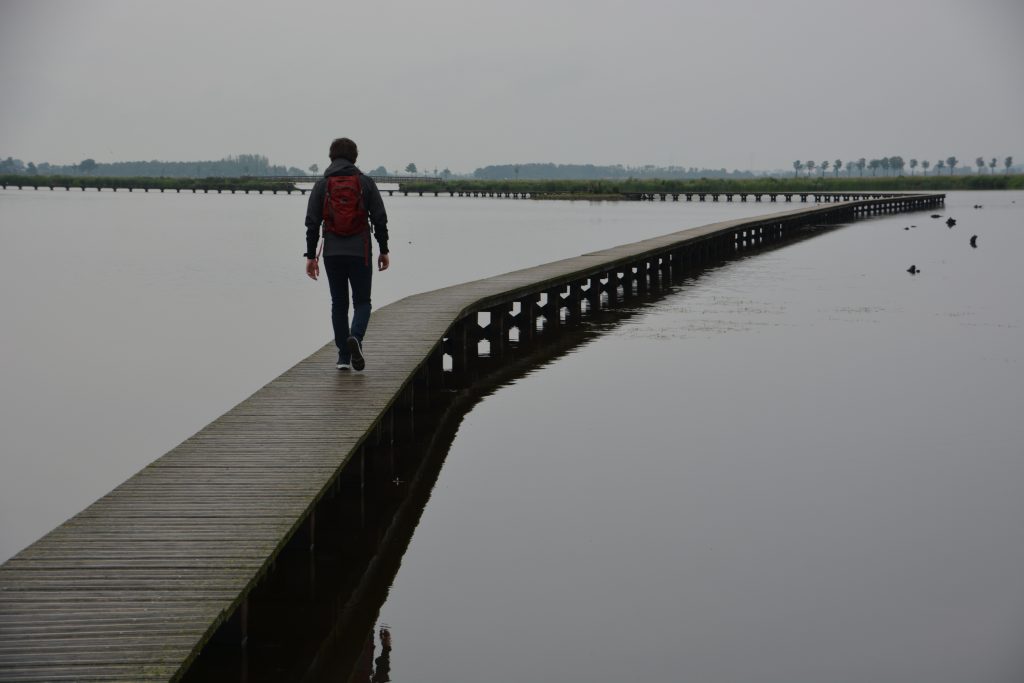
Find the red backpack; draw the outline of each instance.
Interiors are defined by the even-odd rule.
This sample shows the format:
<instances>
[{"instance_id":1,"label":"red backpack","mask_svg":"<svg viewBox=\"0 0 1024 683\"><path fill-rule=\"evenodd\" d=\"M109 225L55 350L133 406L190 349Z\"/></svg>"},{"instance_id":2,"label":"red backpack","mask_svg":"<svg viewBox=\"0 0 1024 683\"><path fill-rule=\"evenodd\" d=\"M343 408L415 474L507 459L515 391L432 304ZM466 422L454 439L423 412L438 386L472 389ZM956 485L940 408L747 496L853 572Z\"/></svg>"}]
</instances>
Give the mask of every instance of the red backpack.
<instances>
[{"instance_id":1,"label":"red backpack","mask_svg":"<svg viewBox=\"0 0 1024 683\"><path fill-rule=\"evenodd\" d=\"M343 236L352 236L367 232L369 228L368 213L364 206L359 175L329 176L327 180L323 211L324 231Z\"/></svg>"}]
</instances>

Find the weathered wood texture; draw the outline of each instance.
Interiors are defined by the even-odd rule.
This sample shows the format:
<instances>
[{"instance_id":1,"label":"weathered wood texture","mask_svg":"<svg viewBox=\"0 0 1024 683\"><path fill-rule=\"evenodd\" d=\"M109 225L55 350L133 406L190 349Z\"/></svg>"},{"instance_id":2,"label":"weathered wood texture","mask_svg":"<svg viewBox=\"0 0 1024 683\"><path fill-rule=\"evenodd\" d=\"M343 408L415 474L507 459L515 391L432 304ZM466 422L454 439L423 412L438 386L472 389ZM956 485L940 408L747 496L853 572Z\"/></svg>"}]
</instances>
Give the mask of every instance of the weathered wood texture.
<instances>
[{"instance_id":1,"label":"weathered wood texture","mask_svg":"<svg viewBox=\"0 0 1024 683\"><path fill-rule=\"evenodd\" d=\"M0 681L83 680L173 680L181 676L215 631L239 606L338 475L386 416L410 407L396 402L454 325L477 313L527 300L531 324L540 295L573 286L577 300L584 292L580 285L635 266L691 262L714 245L717 252L733 251L754 235L858 214L929 207L941 204L941 196L852 202L713 224L410 297L375 311L366 340L367 370L359 374L336 371L333 342L311 355L0 567ZM502 315L491 328L506 334Z\"/></svg>"}]
</instances>

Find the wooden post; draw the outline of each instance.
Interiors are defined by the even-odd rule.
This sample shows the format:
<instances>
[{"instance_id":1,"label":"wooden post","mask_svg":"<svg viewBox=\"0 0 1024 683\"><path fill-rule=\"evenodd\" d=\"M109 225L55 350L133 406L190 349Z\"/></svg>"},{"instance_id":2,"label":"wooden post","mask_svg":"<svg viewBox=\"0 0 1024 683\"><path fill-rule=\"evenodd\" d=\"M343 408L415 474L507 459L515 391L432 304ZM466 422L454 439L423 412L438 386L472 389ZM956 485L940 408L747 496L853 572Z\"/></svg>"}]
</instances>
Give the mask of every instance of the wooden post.
<instances>
[{"instance_id":1,"label":"wooden post","mask_svg":"<svg viewBox=\"0 0 1024 683\"><path fill-rule=\"evenodd\" d=\"M412 411L423 410L429 409L431 400L430 368L433 352L427 356L424 362L415 372L411 381L413 403L410 407Z\"/></svg>"},{"instance_id":2,"label":"wooden post","mask_svg":"<svg viewBox=\"0 0 1024 683\"><path fill-rule=\"evenodd\" d=\"M520 306L520 310L517 321L518 325L520 344L534 340L536 333L537 305L536 294L531 294L519 300Z\"/></svg>"},{"instance_id":3,"label":"wooden post","mask_svg":"<svg viewBox=\"0 0 1024 683\"><path fill-rule=\"evenodd\" d=\"M569 312L569 316L573 322L578 322L582 316L582 304L583 294L582 287L583 281L574 281L569 284L568 289L568 295L566 301Z\"/></svg>"},{"instance_id":4,"label":"wooden post","mask_svg":"<svg viewBox=\"0 0 1024 683\"><path fill-rule=\"evenodd\" d=\"M589 277L589 287L585 294L589 304L590 311L596 311L600 310L602 286L600 282L600 275Z\"/></svg>"},{"instance_id":5,"label":"wooden post","mask_svg":"<svg viewBox=\"0 0 1024 683\"><path fill-rule=\"evenodd\" d=\"M444 344L439 342L428 359L426 367L428 387L431 392L442 391L444 388Z\"/></svg>"},{"instance_id":6,"label":"wooden post","mask_svg":"<svg viewBox=\"0 0 1024 683\"><path fill-rule=\"evenodd\" d=\"M563 302L561 295L562 287L556 287L547 290L547 301L545 313L546 323L545 327L558 327L561 323L561 309Z\"/></svg>"},{"instance_id":7,"label":"wooden post","mask_svg":"<svg viewBox=\"0 0 1024 683\"><path fill-rule=\"evenodd\" d=\"M623 267L619 279L623 287L623 296L624 300L629 300L635 295L635 273L633 272L634 264L629 264Z\"/></svg>"},{"instance_id":8,"label":"wooden post","mask_svg":"<svg viewBox=\"0 0 1024 683\"><path fill-rule=\"evenodd\" d=\"M452 371L456 374L462 374L467 372L469 364L470 344L467 338L467 324L465 320L461 320L450 328L447 339L447 349L452 358ZM472 354L475 356L475 347Z\"/></svg>"},{"instance_id":9,"label":"wooden post","mask_svg":"<svg viewBox=\"0 0 1024 683\"><path fill-rule=\"evenodd\" d=\"M650 261L647 259L643 259L638 264L637 279L638 291L641 293L645 293L649 291L650 287L648 278L651 271L652 273Z\"/></svg>"},{"instance_id":10,"label":"wooden post","mask_svg":"<svg viewBox=\"0 0 1024 683\"><path fill-rule=\"evenodd\" d=\"M607 281L605 284L605 290L607 294L607 304L609 308L615 307L619 299L618 290L619 281L618 280L617 273L610 271L606 273Z\"/></svg>"},{"instance_id":11,"label":"wooden post","mask_svg":"<svg viewBox=\"0 0 1024 683\"><path fill-rule=\"evenodd\" d=\"M310 552L315 549L316 527L316 513L315 508L309 513L304 524L303 535L304 544Z\"/></svg>"},{"instance_id":12,"label":"wooden post","mask_svg":"<svg viewBox=\"0 0 1024 683\"><path fill-rule=\"evenodd\" d=\"M504 353L508 340L508 333L506 323L506 312L508 308L508 304L501 304L497 306L489 309L490 317L490 323L488 327L488 338L491 350L491 357L499 357Z\"/></svg>"},{"instance_id":13,"label":"wooden post","mask_svg":"<svg viewBox=\"0 0 1024 683\"><path fill-rule=\"evenodd\" d=\"M218 644L238 646L245 649L248 640L249 600L247 595L227 620L223 622L214 635L211 641Z\"/></svg>"}]
</instances>

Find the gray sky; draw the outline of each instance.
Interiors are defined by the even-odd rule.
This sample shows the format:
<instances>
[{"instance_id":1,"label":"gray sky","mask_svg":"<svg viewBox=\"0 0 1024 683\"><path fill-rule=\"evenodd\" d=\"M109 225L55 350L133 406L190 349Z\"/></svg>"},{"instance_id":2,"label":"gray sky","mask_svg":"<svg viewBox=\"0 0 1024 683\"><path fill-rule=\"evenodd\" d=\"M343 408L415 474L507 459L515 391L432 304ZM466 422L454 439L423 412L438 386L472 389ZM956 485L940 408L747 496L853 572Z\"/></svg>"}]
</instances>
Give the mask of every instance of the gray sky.
<instances>
[{"instance_id":1,"label":"gray sky","mask_svg":"<svg viewBox=\"0 0 1024 683\"><path fill-rule=\"evenodd\" d=\"M953 154L971 166L976 155L1024 158L1024 3L1020 0L722 0L605 2L600 0L557 0L389 2L280 2L0 0L0 155L49 162L214 159L238 153L264 153L276 163L323 166L329 139L345 134L360 143L360 166L445 168L463 172L490 163L542 161L787 169L793 161L894 155L934 160Z\"/></svg>"}]
</instances>

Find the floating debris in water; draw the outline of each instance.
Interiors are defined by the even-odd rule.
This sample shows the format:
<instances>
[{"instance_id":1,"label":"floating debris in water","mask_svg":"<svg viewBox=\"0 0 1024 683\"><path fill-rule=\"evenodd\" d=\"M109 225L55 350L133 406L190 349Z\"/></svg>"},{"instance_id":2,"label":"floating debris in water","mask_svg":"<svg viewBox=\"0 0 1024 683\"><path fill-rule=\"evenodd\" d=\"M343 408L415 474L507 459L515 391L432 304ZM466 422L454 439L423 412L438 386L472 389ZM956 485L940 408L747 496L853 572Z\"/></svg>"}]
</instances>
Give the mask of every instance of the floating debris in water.
<instances>
[{"instance_id":1,"label":"floating debris in water","mask_svg":"<svg viewBox=\"0 0 1024 683\"><path fill-rule=\"evenodd\" d=\"M933 214L932 213L931 218L936 219L943 217L939 214Z\"/></svg>"},{"instance_id":2,"label":"floating debris in water","mask_svg":"<svg viewBox=\"0 0 1024 683\"><path fill-rule=\"evenodd\" d=\"M951 217L947 219L946 223L949 228L952 228L955 224L956 226L956 220Z\"/></svg>"},{"instance_id":3,"label":"floating debris in water","mask_svg":"<svg viewBox=\"0 0 1024 683\"><path fill-rule=\"evenodd\" d=\"M907 270L907 272L913 275L914 275L921 272L922 271L915 266L917 265L911 265Z\"/></svg>"},{"instance_id":4,"label":"floating debris in water","mask_svg":"<svg viewBox=\"0 0 1024 683\"><path fill-rule=\"evenodd\" d=\"M975 209L982 209L983 207L983 206L979 204L976 204L972 207Z\"/></svg>"},{"instance_id":5,"label":"floating debris in water","mask_svg":"<svg viewBox=\"0 0 1024 683\"><path fill-rule=\"evenodd\" d=\"M977 248L977 243L976 243L978 235L973 235L970 239L970 246L973 248Z\"/></svg>"}]
</instances>

